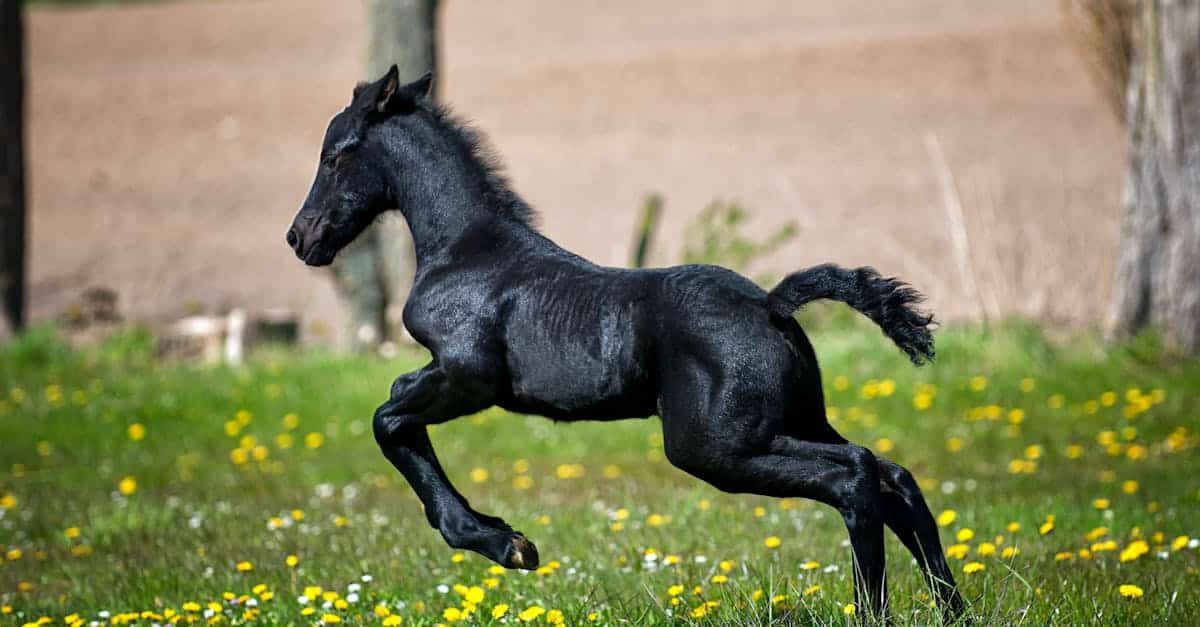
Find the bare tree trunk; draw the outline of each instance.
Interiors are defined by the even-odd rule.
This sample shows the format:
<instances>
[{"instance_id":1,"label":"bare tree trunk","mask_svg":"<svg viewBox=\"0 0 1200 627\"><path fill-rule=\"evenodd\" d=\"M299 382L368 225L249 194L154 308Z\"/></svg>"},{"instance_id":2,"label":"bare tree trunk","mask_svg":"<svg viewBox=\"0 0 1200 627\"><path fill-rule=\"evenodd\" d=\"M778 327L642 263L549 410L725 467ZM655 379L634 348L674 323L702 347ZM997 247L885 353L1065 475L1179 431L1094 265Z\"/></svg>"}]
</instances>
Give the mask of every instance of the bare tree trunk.
<instances>
[{"instance_id":1,"label":"bare tree trunk","mask_svg":"<svg viewBox=\"0 0 1200 627\"><path fill-rule=\"evenodd\" d=\"M20 329L24 323L25 297L25 235L24 126L23 30L21 0L0 0L0 340Z\"/></svg>"},{"instance_id":2,"label":"bare tree trunk","mask_svg":"<svg viewBox=\"0 0 1200 627\"><path fill-rule=\"evenodd\" d=\"M400 313L412 281L415 262L410 233L402 218L386 213L339 255L333 270L338 291L349 310L352 345L358 350L369 349L383 341L396 339L402 331ZM412 80L436 68L436 30L437 0L367 0L369 37L367 51L366 75L369 80L376 80L396 63L402 80Z\"/></svg>"},{"instance_id":3,"label":"bare tree trunk","mask_svg":"<svg viewBox=\"0 0 1200 627\"><path fill-rule=\"evenodd\" d=\"M1126 335L1148 326L1162 327L1167 345L1191 354L1200 354L1200 0L1141 0L1133 27L1135 40L1126 108L1130 153L1123 203L1120 246L1117 260L1112 313L1113 330Z\"/></svg>"}]
</instances>

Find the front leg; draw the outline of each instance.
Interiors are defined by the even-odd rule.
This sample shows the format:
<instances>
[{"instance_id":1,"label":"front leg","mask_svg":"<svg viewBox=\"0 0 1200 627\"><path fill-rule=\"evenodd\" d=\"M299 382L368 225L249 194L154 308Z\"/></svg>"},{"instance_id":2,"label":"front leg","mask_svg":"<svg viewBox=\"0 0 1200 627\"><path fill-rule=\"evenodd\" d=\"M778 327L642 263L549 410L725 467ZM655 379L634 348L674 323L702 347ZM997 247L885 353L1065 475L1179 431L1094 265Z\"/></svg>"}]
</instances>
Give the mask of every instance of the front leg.
<instances>
[{"instance_id":1,"label":"front leg","mask_svg":"<svg viewBox=\"0 0 1200 627\"><path fill-rule=\"evenodd\" d=\"M440 423L484 409L492 404L492 398L484 386L466 385L451 387L443 371L431 363L423 369L401 376L393 385L391 397L376 411L373 423L375 436L385 456L405 477L423 503L429 524L440 531L449 546L475 551L508 568L536 569L538 565L538 554L535 546L501 519L476 512L450 482L436 456L427 433L427 425Z\"/></svg>"}]
</instances>

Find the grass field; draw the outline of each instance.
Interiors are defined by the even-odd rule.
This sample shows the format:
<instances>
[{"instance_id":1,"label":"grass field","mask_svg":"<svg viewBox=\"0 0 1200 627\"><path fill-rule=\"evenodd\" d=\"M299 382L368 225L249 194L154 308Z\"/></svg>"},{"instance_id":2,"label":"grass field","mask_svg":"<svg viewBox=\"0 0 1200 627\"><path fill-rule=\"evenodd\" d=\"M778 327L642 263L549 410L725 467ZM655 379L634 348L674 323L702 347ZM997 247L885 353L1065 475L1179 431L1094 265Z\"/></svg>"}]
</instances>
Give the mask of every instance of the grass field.
<instances>
[{"instance_id":1,"label":"grass field","mask_svg":"<svg viewBox=\"0 0 1200 627\"><path fill-rule=\"evenodd\" d=\"M672 468L663 458L657 419L567 426L492 410L431 431L447 472L477 509L502 516L538 544L544 568L530 573L499 570L477 555L451 551L426 524L414 494L376 450L369 419L394 376L423 362L417 353L393 361L314 354L266 353L241 370L155 365L148 336L130 332L95 348L73 352L49 330L38 330L0 351L0 623L105 624L215 623L421 625L441 623L635 624L744 623L839 624L853 621L850 557L840 516L816 503L722 494ZM812 333L825 373L830 417L844 434L912 468L924 487L973 615L985 624L1200 624L1198 541L1200 534L1200 365L1162 358L1151 338L1111 350L1085 338L1054 344L1033 327L1016 323L992 330L948 328L939 333L939 361L914 369L868 325L829 324ZM901 624L938 622L911 558L888 536L892 613Z\"/></svg>"}]
</instances>

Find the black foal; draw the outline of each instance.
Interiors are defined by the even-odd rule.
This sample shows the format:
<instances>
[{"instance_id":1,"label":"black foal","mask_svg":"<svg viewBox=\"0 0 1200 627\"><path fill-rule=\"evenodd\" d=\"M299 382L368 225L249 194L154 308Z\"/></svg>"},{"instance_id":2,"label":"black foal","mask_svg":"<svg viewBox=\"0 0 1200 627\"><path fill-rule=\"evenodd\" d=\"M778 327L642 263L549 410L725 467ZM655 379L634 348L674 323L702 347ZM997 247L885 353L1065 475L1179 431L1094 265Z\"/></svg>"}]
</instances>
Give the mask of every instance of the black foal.
<instances>
[{"instance_id":1,"label":"black foal","mask_svg":"<svg viewBox=\"0 0 1200 627\"><path fill-rule=\"evenodd\" d=\"M481 146L480 138L426 98L431 76L402 85L394 68L378 81L357 87L350 105L332 119L325 135L316 179L286 238L299 258L312 266L326 265L385 209L399 208L411 228L417 257L416 278L402 317L409 332L433 354L431 363L394 381L390 399L375 412L374 433L384 454L405 476L424 504L427 518L451 546L476 551L506 567L532 569L539 563L535 546L501 519L476 512L449 482L432 449L425 427L494 406L564 420L609 420L660 415L666 455L673 464L725 491L814 499L836 508L843 516L853 547L859 604L873 616L885 609L883 526L893 529L926 572L943 607L956 614L962 605L943 555L935 523L913 478L904 468L840 437L827 422L818 367L812 347L792 314L815 298L841 300L875 321L917 363L933 357L930 318L912 308L921 296L903 284L866 268L849 270L827 264L793 274L768 293L729 269L700 265L644 270L599 267L557 246L530 226L531 210L509 187Z\"/></svg>"}]
</instances>

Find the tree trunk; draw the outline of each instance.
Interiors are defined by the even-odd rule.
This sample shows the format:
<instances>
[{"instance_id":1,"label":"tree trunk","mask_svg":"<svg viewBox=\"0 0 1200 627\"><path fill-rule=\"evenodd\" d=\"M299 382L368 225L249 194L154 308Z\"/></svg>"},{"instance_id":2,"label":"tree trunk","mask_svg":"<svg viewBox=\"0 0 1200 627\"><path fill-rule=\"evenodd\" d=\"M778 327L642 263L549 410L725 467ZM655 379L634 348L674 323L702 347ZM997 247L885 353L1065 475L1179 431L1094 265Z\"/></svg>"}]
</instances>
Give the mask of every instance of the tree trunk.
<instances>
[{"instance_id":1,"label":"tree trunk","mask_svg":"<svg viewBox=\"0 0 1200 627\"><path fill-rule=\"evenodd\" d=\"M1130 154L1125 186L1119 250L1116 265L1112 319L1114 331L1125 336L1148 326L1161 327L1167 346L1195 355L1200 354L1200 0L1141 0L1134 23L1134 50L1130 72L1126 112Z\"/></svg>"},{"instance_id":2,"label":"tree trunk","mask_svg":"<svg viewBox=\"0 0 1200 627\"><path fill-rule=\"evenodd\" d=\"M0 339L20 329L24 325L25 251L25 192L23 148L24 144L24 101L22 0L0 0Z\"/></svg>"},{"instance_id":3,"label":"tree trunk","mask_svg":"<svg viewBox=\"0 0 1200 627\"><path fill-rule=\"evenodd\" d=\"M402 332L400 314L412 281L415 261L410 234L402 217L386 213L339 255L332 268L338 290L349 311L351 345L358 350L370 349L383 341L397 339ZM376 80L396 63L402 81L410 81L436 68L436 0L367 0L368 39L366 73L367 80Z\"/></svg>"}]
</instances>

